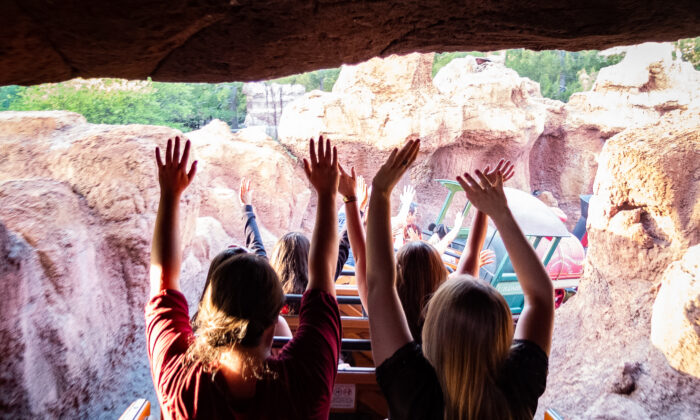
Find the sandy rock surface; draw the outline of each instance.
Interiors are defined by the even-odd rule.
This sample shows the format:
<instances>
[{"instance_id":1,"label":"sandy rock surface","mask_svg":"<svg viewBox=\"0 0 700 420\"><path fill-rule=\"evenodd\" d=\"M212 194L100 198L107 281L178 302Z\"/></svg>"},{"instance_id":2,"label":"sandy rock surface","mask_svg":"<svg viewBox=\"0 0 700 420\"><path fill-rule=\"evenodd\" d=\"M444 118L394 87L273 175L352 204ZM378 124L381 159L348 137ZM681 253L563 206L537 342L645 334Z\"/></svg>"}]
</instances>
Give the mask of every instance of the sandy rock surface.
<instances>
[{"instance_id":1,"label":"sandy rock surface","mask_svg":"<svg viewBox=\"0 0 700 420\"><path fill-rule=\"evenodd\" d=\"M602 150L588 220L589 247L584 276L577 295L557 310L547 390L540 400L540 414L544 408L556 408L568 418L658 418L695 419L700 411L700 378L696 372L700 335L696 308L697 296L697 262L688 260L696 255L700 234L700 199L698 187L700 176L700 114L674 111L652 124L626 130L608 140Z\"/></svg>"}]
</instances>

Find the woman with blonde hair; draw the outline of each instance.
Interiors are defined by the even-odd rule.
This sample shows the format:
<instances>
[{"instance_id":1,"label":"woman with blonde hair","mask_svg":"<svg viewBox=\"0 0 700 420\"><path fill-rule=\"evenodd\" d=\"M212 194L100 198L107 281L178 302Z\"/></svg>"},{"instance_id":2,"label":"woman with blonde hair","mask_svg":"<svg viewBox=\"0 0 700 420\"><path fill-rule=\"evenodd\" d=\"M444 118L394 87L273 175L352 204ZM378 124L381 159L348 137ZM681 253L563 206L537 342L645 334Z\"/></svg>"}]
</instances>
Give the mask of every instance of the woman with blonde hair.
<instances>
[{"instance_id":1,"label":"woman with blonde hair","mask_svg":"<svg viewBox=\"0 0 700 420\"><path fill-rule=\"evenodd\" d=\"M396 274L390 224L390 196L393 188L417 156L420 142L411 140L400 150L394 150L374 178L368 213L367 234L367 296L373 356L377 369L377 380L388 401L392 419L529 419L534 415L539 397L545 388L554 312L552 284L540 260L520 230L508 208L502 185L504 175L499 172L492 183L480 170L473 177L467 173L457 178L472 204L493 220L504 241L525 296L525 307L514 332L510 311L503 297L493 287L468 275L461 275L450 279L440 286L429 302L422 332L423 348L414 341L396 289Z\"/></svg>"}]
</instances>

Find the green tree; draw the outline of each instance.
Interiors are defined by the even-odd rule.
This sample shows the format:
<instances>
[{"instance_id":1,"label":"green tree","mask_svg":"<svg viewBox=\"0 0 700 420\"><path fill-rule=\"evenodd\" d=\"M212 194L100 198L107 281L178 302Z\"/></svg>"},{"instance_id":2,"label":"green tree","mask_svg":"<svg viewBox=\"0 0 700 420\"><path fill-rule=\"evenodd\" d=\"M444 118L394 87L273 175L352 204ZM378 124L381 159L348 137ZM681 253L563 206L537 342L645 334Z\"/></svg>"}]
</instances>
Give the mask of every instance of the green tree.
<instances>
[{"instance_id":1,"label":"green tree","mask_svg":"<svg viewBox=\"0 0 700 420\"><path fill-rule=\"evenodd\" d=\"M307 92L314 90L331 91L340 73L341 68L333 68L329 69L323 69L315 71L297 74L267 81L267 83L288 84L299 84L304 86Z\"/></svg>"},{"instance_id":2,"label":"green tree","mask_svg":"<svg viewBox=\"0 0 700 420\"><path fill-rule=\"evenodd\" d=\"M13 86L0 88L0 110L65 110L80 113L91 123L114 124L141 124L164 125L186 131L197 129L217 117L236 128L245 120L245 95L241 92L241 82L214 84L178 83L161 83L149 81L128 81L121 79L75 79L68 82L37 85L25 88Z\"/></svg>"},{"instance_id":3,"label":"green tree","mask_svg":"<svg viewBox=\"0 0 700 420\"><path fill-rule=\"evenodd\" d=\"M432 77L434 78L440 69L441 69L454 59L464 57L470 55L477 57L483 57L486 55L481 52L445 52L441 53L436 53L434 57L433 65L432 70Z\"/></svg>"},{"instance_id":4,"label":"green tree","mask_svg":"<svg viewBox=\"0 0 700 420\"><path fill-rule=\"evenodd\" d=\"M677 41L675 45L678 51L680 51L682 60L690 62L696 70L700 70L700 36L695 38L683 39ZM674 51L674 58L676 58L675 53Z\"/></svg>"},{"instance_id":5,"label":"green tree","mask_svg":"<svg viewBox=\"0 0 700 420\"><path fill-rule=\"evenodd\" d=\"M584 90L578 76L584 72L588 74L596 74L601 68L618 63L622 57L618 56L603 57L599 55L598 51L592 50L576 52L560 51L534 51L522 49L507 50L505 65L514 70L522 77L526 77L538 82L543 96L567 102L571 94Z\"/></svg>"}]
</instances>

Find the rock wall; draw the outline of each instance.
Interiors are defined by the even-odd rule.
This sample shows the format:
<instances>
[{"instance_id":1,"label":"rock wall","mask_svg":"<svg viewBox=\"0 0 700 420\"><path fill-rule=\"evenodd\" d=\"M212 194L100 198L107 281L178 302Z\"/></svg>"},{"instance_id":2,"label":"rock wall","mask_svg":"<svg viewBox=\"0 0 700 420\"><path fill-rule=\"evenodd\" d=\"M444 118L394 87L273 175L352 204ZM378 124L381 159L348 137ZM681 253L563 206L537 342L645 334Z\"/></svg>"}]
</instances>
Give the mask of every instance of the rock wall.
<instances>
[{"instance_id":1,"label":"rock wall","mask_svg":"<svg viewBox=\"0 0 700 420\"><path fill-rule=\"evenodd\" d=\"M434 220L447 192L435 183L434 179L453 178L459 173L481 167L487 163L495 163L503 156L516 162L516 174L510 185L529 190L529 154L532 146L544 130L550 101L542 98L537 84L528 79L519 77L516 72L494 63L478 64L472 56L454 60L439 72L434 81L431 77L433 54L412 54L371 60L356 66L347 66L343 68L332 92L313 91L285 108L279 127L280 142L298 157L306 155L308 138L322 134L342 144L339 152L341 164L354 168L369 181L393 147L401 146L407 139L420 138L422 143L420 157L400 185L410 182L417 187L417 201L422 204L420 223L425 225ZM459 196L458 201L464 202L464 197Z\"/></svg>"},{"instance_id":2,"label":"rock wall","mask_svg":"<svg viewBox=\"0 0 700 420\"><path fill-rule=\"evenodd\" d=\"M516 174L510 185L528 191L540 190L550 192L567 216L569 228L573 228L580 215L579 194L591 194L599 155L606 140L626 128L651 123L672 110L686 110L700 99L700 74L689 63L672 59L673 45L650 43L626 48L626 56L619 64L602 69L592 90L574 94L568 103L542 98L539 85L496 62L480 62L470 56L454 60L431 78L433 54L414 54L370 60L357 66L344 66L332 92L311 92L284 109L278 132L281 140L297 157L306 153L307 138L323 134L350 146L354 153L345 157L347 165L354 165L360 174L370 178L391 149L412 138L422 138L421 158L405 180L417 185L419 202L424 205L421 224L432 222L442 203L445 193L433 180L443 178L454 178L460 171L469 170L506 158L516 163Z\"/></svg>"},{"instance_id":3,"label":"rock wall","mask_svg":"<svg viewBox=\"0 0 700 420\"><path fill-rule=\"evenodd\" d=\"M143 310L147 298L150 243L158 200L158 189L153 154L154 148L179 132L169 128L137 125L113 126L88 124L79 114L63 112L0 113L0 289L5 297L0 309L0 349L3 355L0 365L0 418L116 418L137 397L156 402L146 356ZM237 191L240 177L252 175L256 190L253 203L259 204L259 217L268 247L273 245L275 236L298 227L308 202L310 193L296 163L271 138L251 132L233 133L219 120L190 135L194 144L193 156L200 161L198 177L183 197L182 227L185 247L182 285L192 307L197 303L210 258L231 243L244 243Z\"/></svg>"},{"instance_id":4,"label":"rock wall","mask_svg":"<svg viewBox=\"0 0 700 420\"><path fill-rule=\"evenodd\" d=\"M577 294L556 312L547 391L540 400L540 409L557 408L568 418L642 419L647 418L695 419L700 411L700 379L697 362L700 351L700 314L697 309L700 302L698 259L700 234L700 109L685 111L673 111L652 124L627 129L607 140L601 153L588 220L589 247L584 275Z\"/></svg>"},{"instance_id":5,"label":"rock wall","mask_svg":"<svg viewBox=\"0 0 700 420\"><path fill-rule=\"evenodd\" d=\"M246 116L244 124L247 128L259 127L269 136L273 138L277 138L277 129L284 107L303 95L306 91L304 86L296 84L291 85L287 84L282 84L257 82L243 84L243 91L246 96Z\"/></svg>"},{"instance_id":6,"label":"rock wall","mask_svg":"<svg viewBox=\"0 0 700 420\"><path fill-rule=\"evenodd\" d=\"M260 80L366 60L372 57L420 51L490 51L511 48L582 50L600 49L649 41L668 41L697 36L700 25L700 6L696 0L676 0L671 8L665 0L598 2L590 4L574 0L564 0L554 3L547 0L452 3L436 0L410 1L401 0L288 2L268 0L108 2L85 0L58 2L27 0L0 3L0 45L4 46L0 60L0 85L52 82L78 77L111 77L188 82L220 82Z\"/></svg>"},{"instance_id":7,"label":"rock wall","mask_svg":"<svg viewBox=\"0 0 700 420\"><path fill-rule=\"evenodd\" d=\"M624 49L625 57L619 64L601 69L592 90L573 94L567 104L550 115L547 128L537 141L530 156L531 172L531 189L551 191L569 217L570 227L577 220L580 213L579 194L591 194L599 155L606 140L629 127L648 124L656 121L668 112L675 110L686 110L700 99L700 72L694 70L691 63L672 59L673 44L648 43Z\"/></svg>"}]
</instances>

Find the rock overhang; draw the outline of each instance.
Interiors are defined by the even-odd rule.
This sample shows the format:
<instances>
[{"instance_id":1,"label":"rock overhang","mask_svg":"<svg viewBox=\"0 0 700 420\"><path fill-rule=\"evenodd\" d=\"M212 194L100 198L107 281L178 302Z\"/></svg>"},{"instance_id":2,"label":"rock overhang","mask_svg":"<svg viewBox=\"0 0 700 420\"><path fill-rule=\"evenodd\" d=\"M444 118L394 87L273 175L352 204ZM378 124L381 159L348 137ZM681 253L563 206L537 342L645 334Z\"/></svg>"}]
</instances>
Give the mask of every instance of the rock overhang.
<instances>
[{"instance_id":1,"label":"rock overhang","mask_svg":"<svg viewBox=\"0 0 700 420\"><path fill-rule=\"evenodd\" d=\"M24 0L2 3L0 10L0 85L54 82L77 77L113 77L188 82L216 82L257 80L363 61L372 57L413 52L487 50L513 48L582 50L634 44L649 41L669 41L698 35L700 31L700 3L695 0L678 0L671 6L664 0L577 1L565 0L554 3L547 0L488 2L447 2L436 0L316 1L306 2L270 0L126 1L112 2L81 0L58 2Z\"/></svg>"}]
</instances>

